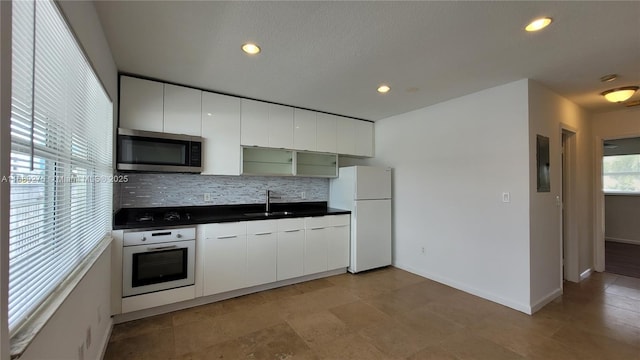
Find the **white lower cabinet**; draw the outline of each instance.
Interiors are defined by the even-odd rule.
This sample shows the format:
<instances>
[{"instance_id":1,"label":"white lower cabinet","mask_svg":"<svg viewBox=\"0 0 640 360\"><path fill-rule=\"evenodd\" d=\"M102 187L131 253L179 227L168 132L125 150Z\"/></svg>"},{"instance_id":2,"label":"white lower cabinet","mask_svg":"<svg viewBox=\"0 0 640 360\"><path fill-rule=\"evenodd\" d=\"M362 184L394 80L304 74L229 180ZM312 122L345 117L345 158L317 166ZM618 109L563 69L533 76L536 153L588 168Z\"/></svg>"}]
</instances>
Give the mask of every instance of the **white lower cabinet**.
<instances>
[{"instance_id":1,"label":"white lower cabinet","mask_svg":"<svg viewBox=\"0 0 640 360\"><path fill-rule=\"evenodd\" d=\"M349 215L338 215L336 216L330 216L330 226L326 228L326 231L328 251L327 259L328 265L328 270L331 270L348 267L349 265L350 231L350 220Z\"/></svg>"},{"instance_id":2,"label":"white lower cabinet","mask_svg":"<svg viewBox=\"0 0 640 360\"><path fill-rule=\"evenodd\" d=\"M304 219L299 218L293 219L284 219L278 220L277 258L277 281L303 276L304 274L304 262L303 264L305 234L304 225Z\"/></svg>"},{"instance_id":3,"label":"white lower cabinet","mask_svg":"<svg viewBox=\"0 0 640 360\"><path fill-rule=\"evenodd\" d=\"M196 279L196 284L202 284L202 292L197 296L207 296L225 292L323 272L348 267L349 257L350 215L331 215L326 216L209 224L201 225L198 255L201 280Z\"/></svg>"},{"instance_id":4,"label":"white lower cabinet","mask_svg":"<svg viewBox=\"0 0 640 360\"><path fill-rule=\"evenodd\" d=\"M322 227L313 227L305 229L304 258L304 275L307 275L320 272L327 271L328 267L327 258L327 244L326 229Z\"/></svg>"},{"instance_id":5,"label":"white lower cabinet","mask_svg":"<svg viewBox=\"0 0 640 360\"><path fill-rule=\"evenodd\" d=\"M277 239L277 220L263 220L247 222L247 271L248 277L247 286L253 286L277 281L276 280Z\"/></svg>"},{"instance_id":6,"label":"white lower cabinet","mask_svg":"<svg viewBox=\"0 0 640 360\"><path fill-rule=\"evenodd\" d=\"M306 231L304 255L304 275L330 270L348 267L349 263L350 215L330 215L332 216L314 217L305 219L305 227Z\"/></svg>"},{"instance_id":7,"label":"white lower cabinet","mask_svg":"<svg viewBox=\"0 0 640 360\"><path fill-rule=\"evenodd\" d=\"M203 257L203 295L210 295L247 287L247 245L246 222L236 222L234 223L227 223L209 224L205 225L203 248L199 250L204 252Z\"/></svg>"}]
</instances>

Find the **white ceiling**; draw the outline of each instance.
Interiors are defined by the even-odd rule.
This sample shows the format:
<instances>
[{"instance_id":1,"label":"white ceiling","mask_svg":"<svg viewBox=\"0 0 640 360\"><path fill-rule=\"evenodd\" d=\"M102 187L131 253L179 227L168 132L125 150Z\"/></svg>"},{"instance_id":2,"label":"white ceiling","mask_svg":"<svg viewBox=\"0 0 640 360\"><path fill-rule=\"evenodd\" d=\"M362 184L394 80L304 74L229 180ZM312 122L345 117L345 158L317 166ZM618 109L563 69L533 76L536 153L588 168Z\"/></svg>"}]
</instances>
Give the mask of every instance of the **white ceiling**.
<instances>
[{"instance_id":1,"label":"white ceiling","mask_svg":"<svg viewBox=\"0 0 640 360\"><path fill-rule=\"evenodd\" d=\"M96 1L96 6L119 71L214 91L371 120L377 120L520 79L530 77L593 112L618 110L622 105L607 103L598 93L615 86L640 85L640 2L582 1L545 2L541 1L487 2L311 2L113 1ZM555 21L540 33L525 33L523 26L537 16L551 16ZM239 47L246 41L254 41L262 47L262 53L254 57L244 56ZM619 73L618 81L602 84L598 78L609 73ZM379 83L388 83L393 89L386 96L375 91Z\"/></svg>"}]
</instances>

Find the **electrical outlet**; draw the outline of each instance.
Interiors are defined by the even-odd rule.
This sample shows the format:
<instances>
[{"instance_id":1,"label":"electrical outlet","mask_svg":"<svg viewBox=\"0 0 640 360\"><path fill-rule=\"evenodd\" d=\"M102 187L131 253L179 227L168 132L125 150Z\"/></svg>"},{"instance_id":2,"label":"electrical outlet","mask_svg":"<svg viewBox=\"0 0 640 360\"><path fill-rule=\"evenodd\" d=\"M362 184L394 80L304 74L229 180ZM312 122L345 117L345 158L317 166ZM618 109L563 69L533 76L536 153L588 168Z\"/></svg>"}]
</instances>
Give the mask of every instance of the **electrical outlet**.
<instances>
[{"instance_id":1,"label":"electrical outlet","mask_svg":"<svg viewBox=\"0 0 640 360\"><path fill-rule=\"evenodd\" d=\"M306 193L307 192L304 191L300 192L300 199L306 199Z\"/></svg>"},{"instance_id":2,"label":"electrical outlet","mask_svg":"<svg viewBox=\"0 0 640 360\"><path fill-rule=\"evenodd\" d=\"M421 255L425 255L425 247L421 247Z\"/></svg>"},{"instance_id":3,"label":"electrical outlet","mask_svg":"<svg viewBox=\"0 0 640 360\"><path fill-rule=\"evenodd\" d=\"M204 193L204 201L206 202L210 202L211 200L211 193Z\"/></svg>"},{"instance_id":4,"label":"electrical outlet","mask_svg":"<svg viewBox=\"0 0 640 360\"><path fill-rule=\"evenodd\" d=\"M89 349L89 348L91 344L92 339L91 332L91 327L88 327L86 332L86 336L85 343L87 349Z\"/></svg>"}]
</instances>

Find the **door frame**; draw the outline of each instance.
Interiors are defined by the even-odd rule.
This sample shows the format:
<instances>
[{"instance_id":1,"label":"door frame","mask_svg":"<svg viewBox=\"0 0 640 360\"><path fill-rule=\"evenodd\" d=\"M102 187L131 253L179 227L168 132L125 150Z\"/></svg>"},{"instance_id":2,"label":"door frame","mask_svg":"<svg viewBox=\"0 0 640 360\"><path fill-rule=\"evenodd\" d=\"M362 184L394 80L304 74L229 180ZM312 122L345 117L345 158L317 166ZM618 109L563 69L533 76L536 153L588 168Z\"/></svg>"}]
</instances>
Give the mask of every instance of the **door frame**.
<instances>
[{"instance_id":1,"label":"door frame","mask_svg":"<svg viewBox=\"0 0 640 360\"><path fill-rule=\"evenodd\" d=\"M604 195L602 180L602 161L604 154L603 150L604 142L610 140L614 140L627 138L640 137L640 132L623 132L618 134L606 136L595 136L594 149L594 188L593 193L594 199L594 214L593 229L594 233L593 248L594 246L593 258L594 270L598 272L605 272L605 216Z\"/></svg>"},{"instance_id":2,"label":"door frame","mask_svg":"<svg viewBox=\"0 0 640 360\"><path fill-rule=\"evenodd\" d=\"M567 124L560 123L560 139L562 148L563 137L566 135L566 140L563 152L560 159L561 167L561 180L565 186L561 186L560 236L560 243L559 245L562 256L560 262L561 284L564 279L573 282L580 282L579 259L580 250L579 247L579 239L578 222L576 217L577 211L576 186L577 156L577 141L578 129ZM564 164L562 164L562 157L564 157Z\"/></svg>"}]
</instances>

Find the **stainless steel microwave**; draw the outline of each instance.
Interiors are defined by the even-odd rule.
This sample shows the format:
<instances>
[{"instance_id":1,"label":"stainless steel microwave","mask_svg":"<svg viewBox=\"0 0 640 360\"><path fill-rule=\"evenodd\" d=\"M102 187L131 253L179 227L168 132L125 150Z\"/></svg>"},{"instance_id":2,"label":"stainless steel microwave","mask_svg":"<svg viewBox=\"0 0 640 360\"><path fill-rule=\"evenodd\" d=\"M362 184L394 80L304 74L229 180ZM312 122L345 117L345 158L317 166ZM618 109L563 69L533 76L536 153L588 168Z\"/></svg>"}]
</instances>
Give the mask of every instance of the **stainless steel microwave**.
<instances>
[{"instance_id":1,"label":"stainless steel microwave","mask_svg":"<svg viewBox=\"0 0 640 360\"><path fill-rule=\"evenodd\" d=\"M175 172L190 173L200 173L202 169L202 138L194 136L125 129L119 127L117 139L117 169L121 171Z\"/></svg>"}]
</instances>

